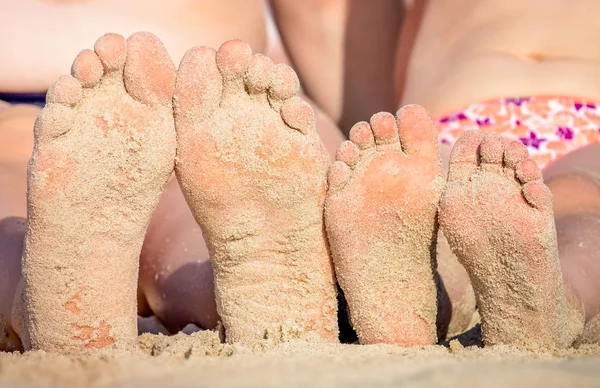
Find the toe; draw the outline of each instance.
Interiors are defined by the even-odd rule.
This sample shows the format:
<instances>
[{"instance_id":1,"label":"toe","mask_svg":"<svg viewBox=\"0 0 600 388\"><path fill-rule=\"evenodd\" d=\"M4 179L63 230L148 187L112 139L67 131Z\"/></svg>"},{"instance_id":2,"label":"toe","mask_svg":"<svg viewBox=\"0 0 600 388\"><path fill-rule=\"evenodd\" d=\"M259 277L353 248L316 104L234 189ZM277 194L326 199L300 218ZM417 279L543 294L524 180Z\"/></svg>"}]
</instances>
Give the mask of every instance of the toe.
<instances>
[{"instance_id":1,"label":"toe","mask_svg":"<svg viewBox=\"0 0 600 388\"><path fill-rule=\"evenodd\" d=\"M482 132L476 131L467 131L460 136L453 148L450 156L448 172L448 181L450 182L465 179L469 179L476 170L478 166L478 150L484 135Z\"/></svg>"},{"instance_id":2,"label":"toe","mask_svg":"<svg viewBox=\"0 0 600 388\"><path fill-rule=\"evenodd\" d=\"M520 141L512 141L505 143L504 156L504 172L506 177L512 179L517 179L515 171L518 165L529 157L527 149Z\"/></svg>"},{"instance_id":3,"label":"toe","mask_svg":"<svg viewBox=\"0 0 600 388\"><path fill-rule=\"evenodd\" d=\"M82 97L82 86L78 80L72 76L68 75L64 75L59 77L57 81L49 87L46 97L46 103L52 103L65 104L71 106L77 103Z\"/></svg>"},{"instance_id":4,"label":"toe","mask_svg":"<svg viewBox=\"0 0 600 388\"><path fill-rule=\"evenodd\" d=\"M524 197L531 206L542 211L552 211L552 195L550 189L540 180L535 180L524 184L522 189Z\"/></svg>"},{"instance_id":5,"label":"toe","mask_svg":"<svg viewBox=\"0 0 600 388\"><path fill-rule=\"evenodd\" d=\"M87 49L83 49L77 56L72 64L71 73L82 85L83 87L90 88L98 84L104 72L102 63L94 51Z\"/></svg>"},{"instance_id":6,"label":"toe","mask_svg":"<svg viewBox=\"0 0 600 388\"><path fill-rule=\"evenodd\" d=\"M373 133L369 124L363 121L364 122L359 122L352 127L349 134L349 138L360 150L364 150L375 146L375 143Z\"/></svg>"},{"instance_id":7,"label":"toe","mask_svg":"<svg viewBox=\"0 0 600 388\"><path fill-rule=\"evenodd\" d=\"M212 49L205 47L194 47L186 53L181 62L177 74L174 103L176 124L186 120L191 123L203 121L210 117L220 104L223 86L223 80L216 63L216 52Z\"/></svg>"},{"instance_id":8,"label":"toe","mask_svg":"<svg viewBox=\"0 0 600 388\"><path fill-rule=\"evenodd\" d=\"M398 128L396 124L396 121L393 115L387 112L379 112L371 117L370 122L371 127L374 137L375 143L378 149L382 148L386 149L392 147L400 150L400 147L398 133Z\"/></svg>"},{"instance_id":9,"label":"toe","mask_svg":"<svg viewBox=\"0 0 600 388\"><path fill-rule=\"evenodd\" d=\"M397 119L399 130L399 135L402 148L406 154L410 155L415 154L432 159L439 160L439 151L437 131L436 127L429 114L422 106L416 105L406 105L397 112Z\"/></svg>"},{"instance_id":10,"label":"toe","mask_svg":"<svg viewBox=\"0 0 600 388\"><path fill-rule=\"evenodd\" d=\"M523 184L536 180L542 180L542 174L537 163L530 159L527 159L518 164L515 170L516 176L519 180Z\"/></svg>"},{"instance_id":11,"label":"toe","mask_svg":"<svg viewBox=\"0 0 600 388\"><path fill-rule=\"evenodd\" d=\"M246 43L240 40L231 40L222 44L216 55L216 60L217 66L220 71L224 81L228 82L242 79L250 64L252 57L252 51L250 46Z\"/></svg>"},{"instance_id":12,"label":"toe","mask_svg":"<svg viewBox=\"0 0 600 388\"><path fill-rule=\"evenodd\" d=\"M270 58L260 54L255 54L252 58L246 74L246 82L247 88L250 93L256 94L265 92L270 87L272 69L274 65Z\"/></svg>"},{"instance_id":13,"label":"toe","mask_svg":"<svg viewBox=\"0 0 600 388\"><path fill-rule=\"evenodd\" d=\"M360 151L357 145L351 141L344 141L340 146L336 154L336 160L341 161L353 168L358 160L360 155Z\"/></svg>"},{"instance_id":14,"label":"toe","mask_svg":"<svg viewBox=\"0 0 600 388\"><path fill-rule=\"evenodd\" d=\"M269 96L272 105L276 108L279 101L283 101L292 97L299 93L300 86L298 78L296 74L292 68L285 64L278 64L272 67Z\"/></svg>"},{"instance_id":15,"label":"toe","mask_svg":"<svg viewBox=\"0 0 600 388\"><path fill-rule=\"evenodd\" d=\"M516 169L517 165L529 157L527 149L520 141L511 141L506 144L504 154L504 163L506 168Z\"/></svg>"},{"instance_id":16,"label":"toe","mask_svg":"<svg viewBox=\"0 0 600 388\"><path fill-rule=\"evenodd\" d=\"M341 161L335 161L331 166L328 173L328 181L330 190L339 190L344 186L350 175L351 171L350 167L345 163Z\"/></svg>"},{"instance_id":17,"label":"toe","mask_svg":"<svg viewBox=\"0 0 600 388\"><path fill-rule=\"evenodd\" d=\"M50 141L68 132L73 124L74 118L74 112L70 107L62 104L52 104L50 105L46 105L39 114L34 125L34 134L36 145Z\"/></svg>"},{"instance_id":18,"label":"toe","mask_svg":"<svg viewBox=\"0 0 600 388\"><path fill-rule=\"evenodd\" d=\"M118 71L123 69L126 60L127 46L124 37L118 34L108 33L99 38L94 45L94 50L102 63L105 71Z\"/></svg>"},{"instance_id":19,"label":"toe","mask_svg":"<svg viewBox=\"0 0 600 388\"><path fill-rule=\"evenodd\" d=\"M480 145L479 150L481 169L485 171L489 171L498 173L502 173L504 152L504 141L501 136L494 134L486 134L483 138Z\"/></svg>"},{"instance_id":20,"label":"toe","mask_svg":"<svg viewBox=\"0 0 600 388\"><path fill-rule=\"evenodd\" d=\"M129 94L137 100L149 105L166 105L170 106L172 102L175 79L175 67L166 49L162 43L154 34L144 32L134 34L127 39L127 51L124 72L125 87Z\"/></svg>"},{"instance_id":21,"label":"toe","mask_svg":"<svg viewBox=\"0 0 600 388\"><path fill-rule=\"evenodd\" d=\"M281 108L281 117L288 126L301 132L306 135L307 134L316 131L315 122L315 116L313 110L310 105L301 99L300 97L294 96L286 101Z\"/></svg>"}]
</instances>

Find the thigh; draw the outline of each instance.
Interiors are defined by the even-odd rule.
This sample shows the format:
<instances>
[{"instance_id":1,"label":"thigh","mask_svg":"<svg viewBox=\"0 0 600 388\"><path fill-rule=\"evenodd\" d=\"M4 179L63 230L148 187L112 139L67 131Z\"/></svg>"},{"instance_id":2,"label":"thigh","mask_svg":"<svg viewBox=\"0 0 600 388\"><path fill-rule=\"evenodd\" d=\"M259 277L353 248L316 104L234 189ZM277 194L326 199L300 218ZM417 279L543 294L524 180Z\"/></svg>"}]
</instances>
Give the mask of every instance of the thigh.
<instances>
[{"instance_id":1,"label":"thigh","mask_svg":"<svg viewBox=\"0 0 600 388\"><path fill-rule=\"evenodd\" d=\"M0 106L0 219L10 216L26 217L26 177L27 163L33 147L33 124L41 108L31 105L11 105L3 102Z\"/></svg>"}]
</instances>

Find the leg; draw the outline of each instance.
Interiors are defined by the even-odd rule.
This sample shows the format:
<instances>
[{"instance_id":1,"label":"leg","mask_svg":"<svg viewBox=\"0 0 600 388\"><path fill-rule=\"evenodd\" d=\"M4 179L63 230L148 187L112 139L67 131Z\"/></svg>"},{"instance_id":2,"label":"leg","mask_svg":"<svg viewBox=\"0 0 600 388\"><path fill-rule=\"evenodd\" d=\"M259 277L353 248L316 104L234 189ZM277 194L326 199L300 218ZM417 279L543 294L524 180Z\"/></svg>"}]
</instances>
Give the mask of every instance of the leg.
<instances>
[{"instance_id":1,"label":"leg","mask_svg":"<svg viewBox=\"0 0 600 388\"><path fill-rule=\"evenodd\" d=\"M24 235L25 231L24 224L26 212L26 168L33 146L33 124L39 111L38 107L26 105L10 105L1 101L0 108L0 269L0 330L0 351L23 350L16 325L16 321L12 314L17 287L21 279L21 259Z\"/></svg>"},{"instance_id":2,"label":"leg","mask_svg":"<svg viewBox=\"0 0 600 388\"><path fill-rule=\"evenodd\" d=\"M275 17L286 49L295 67L309 96L314 99L325 112L337 122L346 135L353 124L380 111L392 111L397 105L394 94L393 82L389 82L393 77L395 53L398 35L403 17L403 6L399 0L380 0L373 2L366 2L362 0L311 0L299 2L294 0L271 0Z\"/></svg>"},{"instance_id":3,"label":"leg","mask_svg":"<svg viewBox=\"0 0 600 388\"><path fill-rule=\"evenodd\" d=\"M560 261L565 282L581 301L584 307L586 323L600 313L600 241L598 237L600 230L600 163L597 156L600 149L600 145L595 144L573 152L556 161L545 169L544 174L548 185L553 195L553 205L556 224Z\"/></svg>"}]
</instances>

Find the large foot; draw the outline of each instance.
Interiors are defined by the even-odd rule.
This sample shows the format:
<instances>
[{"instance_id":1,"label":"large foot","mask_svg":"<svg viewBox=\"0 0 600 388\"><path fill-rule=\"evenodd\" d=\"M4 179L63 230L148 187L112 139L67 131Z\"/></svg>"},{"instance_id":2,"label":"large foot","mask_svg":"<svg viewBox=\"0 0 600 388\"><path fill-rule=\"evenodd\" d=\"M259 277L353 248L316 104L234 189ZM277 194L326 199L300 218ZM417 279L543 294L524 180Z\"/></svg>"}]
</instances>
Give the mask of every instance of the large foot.
<instances>
[{"instance_id":1,"label":"large foot","mask_svg":"<svg viewBox=\"0 0 600 388\"><path fill-rule=\"evenodd\" d=\"M569 304L560 268L550 190L543 183L541 173L535 162L529 159L525 147L519 142L505 142L501 137L475 132L467 132L457 142L451 154L447 187L440 203L440 223L451 246L471 278L482 321L483 340L486 345L505 344L531 348L551 348L568 346L573 340L574 331L569 322Z\"/></svg>"},{"instance_id":2,"label":"large foot","mask_svg":"<svg viewBox=\"0 0 600 388\"><path fill-rule=\"evenodd\" d=\"M276 341L293 336L315 335L326 341L337 341L336 292L332 265L329 258L324 230L323 208L326 192L326 174L329 158L315 130L313 111L298 96L299 82L294 72L287 65L274 65L267 57L252 54L249 46L241 41L228 41L216 52L205 47L191 49L183 59L178 72L175 97L175 120L178 137L178 152L176 171L183 191L195 217L201 227L213 260L217 308L225 328L227 341L251 344L266 338Z\"/></svg>"},{"instance_id":3,"label":"large foot","mask_svg":"<svg viewBox=\"0 0 600 388\"><path fill-rule=\"evenodd\" d=\"M136 33L126 41L120 35L106 34L95 43L95 51L83 50L73 62L72 76L63 76L49 89L46 104L35 125L35 146L28 171L28 217L23 260L24 283L26 299L25 348L67 353L107 347L121 349L132 348L136 342L136 291L139 255L146 228L164 187L173 169L176 145L172 108L175 68L161 42L149 33Z\"/></svg>"},{"instance_id":4,"label":"large foot","mask_svg":"<svg viewBox=\"0 0 600 388\"><path fill-rule=\"evenodd\" d=\"M409 346L436 343L436 287L434 279L434 256L437 237L437 206L444 185L435 126L422 106L403 107L395 117L388 113L380 113L373 116L370 124L361 121L352 128L349 141L343 143L329 172L330 187L325 210L326 223L338 281L348 302L351 321L362 344L391 343Z\"/></svg>"}]
</instances>

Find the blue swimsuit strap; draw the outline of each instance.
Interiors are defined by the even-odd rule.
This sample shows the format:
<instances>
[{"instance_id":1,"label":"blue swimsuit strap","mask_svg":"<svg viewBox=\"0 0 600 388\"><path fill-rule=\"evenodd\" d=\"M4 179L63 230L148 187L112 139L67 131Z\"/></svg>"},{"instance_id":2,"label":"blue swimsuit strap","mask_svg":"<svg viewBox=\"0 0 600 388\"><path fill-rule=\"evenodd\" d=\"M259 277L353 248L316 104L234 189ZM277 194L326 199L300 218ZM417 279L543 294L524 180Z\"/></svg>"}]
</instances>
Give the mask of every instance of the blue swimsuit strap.
<instances>
[{"instance_id":1,"label":"blue swimsuit strap","mask_svg":"<svg viewBox=\"0 0 600 388\"><path fill-rule=\"evenodd\" d=\"M13 104L31 104L36 105L42 107L45 105L46 96L46 92L32 93L10 93L0 92L0 100Z\"/></svg>"}]
</instances>

